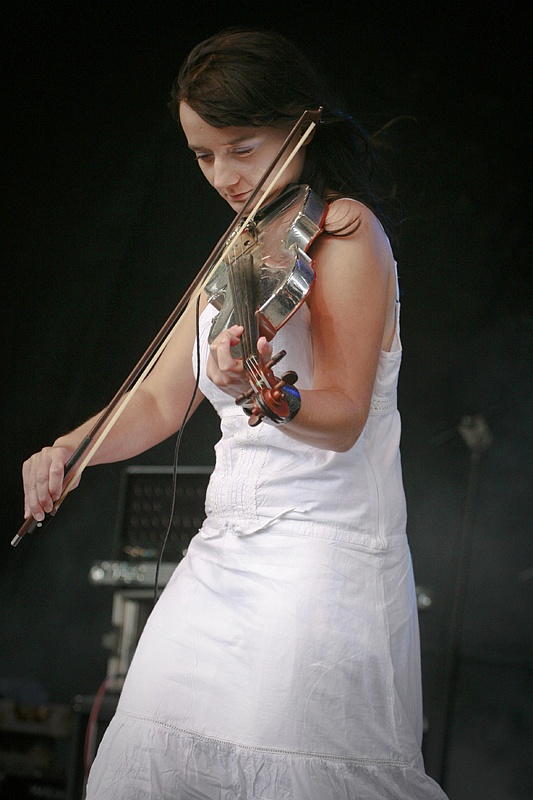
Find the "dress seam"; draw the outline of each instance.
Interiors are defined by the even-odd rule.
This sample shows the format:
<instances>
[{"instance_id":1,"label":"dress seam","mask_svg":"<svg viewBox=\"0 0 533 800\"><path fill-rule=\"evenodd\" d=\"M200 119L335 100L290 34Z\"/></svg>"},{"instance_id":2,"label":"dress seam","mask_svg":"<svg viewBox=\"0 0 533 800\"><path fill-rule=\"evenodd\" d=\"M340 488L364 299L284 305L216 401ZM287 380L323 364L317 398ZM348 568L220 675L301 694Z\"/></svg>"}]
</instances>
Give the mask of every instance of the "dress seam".
<instances>
[{"instance_id":1,"label":"dress seam","mask_svg":"<svg viewBox=\"0 0 533 800\"><path fill-rule=\"evenodd\" d=\"M312 751L302 751L280 748L254 746L212 736L205 735L185 728L160 721L144 715L130 713L121 709L119 713L129 718L149 723L175 732L184 734L193 738L200 739L226 745L230 745L235 748L261 753L268 753L276 755L286 755L302 757L308 757L353 763L362 766L391 766L407 768L412 767L418 762L416 756L413 760L395 759L376 759L336 755Z\"/></svg>"}]
</instances>

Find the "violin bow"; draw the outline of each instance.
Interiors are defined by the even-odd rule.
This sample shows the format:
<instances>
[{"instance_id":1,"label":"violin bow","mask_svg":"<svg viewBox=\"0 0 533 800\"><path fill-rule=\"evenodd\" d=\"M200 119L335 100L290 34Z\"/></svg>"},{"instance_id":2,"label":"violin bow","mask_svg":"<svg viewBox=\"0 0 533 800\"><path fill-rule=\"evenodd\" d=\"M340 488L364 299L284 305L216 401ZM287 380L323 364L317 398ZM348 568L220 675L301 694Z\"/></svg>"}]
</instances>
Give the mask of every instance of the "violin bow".
<instances>
[{"instance_id":1,"label":"violin bow","mask_svg":"<svg viewBox=\"0 0 533 800\"><path fill-rule=\"evenodd\" d=\"M182 315L189 302L201 292L215 268L222 262L232 247L232 240L242 232L253 218L274 186L308 138L320 119L323 108L315 110L306 110L294 125L281 147L248 199L219 241L191 284L145 352L69 459L65 465L63 491L43 521L38 521L31 517L24 522L11 542L12 547L16 547L25 534L45 527L52 519L69 492L69 487L83 472L95 453L127 406L137 389L156 363L169 342ZM280 169L271 177L283 156L306 123L307 127Z\"/></svg>"}]
</instances>

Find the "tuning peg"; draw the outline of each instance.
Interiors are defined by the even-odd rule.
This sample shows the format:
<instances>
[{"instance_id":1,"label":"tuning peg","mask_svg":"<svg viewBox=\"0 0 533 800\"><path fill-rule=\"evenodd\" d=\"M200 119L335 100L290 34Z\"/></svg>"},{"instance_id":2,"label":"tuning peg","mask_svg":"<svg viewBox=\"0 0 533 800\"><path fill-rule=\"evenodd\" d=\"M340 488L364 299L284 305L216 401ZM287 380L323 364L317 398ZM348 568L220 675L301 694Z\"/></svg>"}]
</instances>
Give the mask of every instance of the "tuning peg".
<instances>
[{"instance_id":1,"label":"tuning peg","mask_svg":"<svg viewBox=\"0 0 533 800\"><path fill-rule=\"evenodd\" d=\"M282 350L277 353L277 354L273 355L269 361L265 364L265 370L271 369L274 365L276 365L286 354L286 350Z\"/></svg>"}]
</instances>

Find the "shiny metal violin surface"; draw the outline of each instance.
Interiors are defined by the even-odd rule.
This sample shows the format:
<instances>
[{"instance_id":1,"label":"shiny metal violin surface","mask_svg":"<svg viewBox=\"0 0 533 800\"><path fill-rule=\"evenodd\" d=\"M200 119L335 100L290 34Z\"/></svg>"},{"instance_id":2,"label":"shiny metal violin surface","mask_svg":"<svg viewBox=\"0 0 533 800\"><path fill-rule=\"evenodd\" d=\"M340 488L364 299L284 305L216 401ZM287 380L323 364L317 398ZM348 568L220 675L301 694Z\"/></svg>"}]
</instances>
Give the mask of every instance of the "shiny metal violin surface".
<instances>
[{"instance_id":1,"label":"shiny metal violin surface","mask_svg":"<svg viewBox=\"0 0 533 800\"><path fill-rule=\"evenodd\" d=\"M231 257L220 264L205 286L210 301L219 311L213 322L209 337L210 342L224 330L234 324L244 324L236 319L235 298L231 296L228 277L230 269L237 270L245 257L252 257L259 330L259 334L270 340L282 326L301 305L311 290L315 279L312 261L307 254L308 248L321 232L327 211L327 204L306 185L291 185L277 198L262 209L239 236L232 249Z\"/></svg>"},{"instance_id":2,"label":"shiny metal violin surface","mask_svg":"<svg viewBox=\"0 0 533 800\"><path fill-rule=\"evenodd\" d=\"M236 359L241 357L252 388L235 401L248 413L250 426L257 425L264 417L276 424L287 422L294 416L294 390L287 391L286 386L294 386L298 376L292 371L278 378L272 373L272 366L280 361L285 352L277 353L267 364L263 363L257 349L257 341L261 335L269 341L303 303L314 285L315 277L312 260L307 253L308 248L322 231L327 212L327 204L306 185L290 185L276 199L260 210L231 244L228 254L205 285L205 289L210 301L219 311L213 321L209 336L210 343L224 330L235 324L242 325L244 329L241 343L232 349Z\"/></svg>"}]
</instances>

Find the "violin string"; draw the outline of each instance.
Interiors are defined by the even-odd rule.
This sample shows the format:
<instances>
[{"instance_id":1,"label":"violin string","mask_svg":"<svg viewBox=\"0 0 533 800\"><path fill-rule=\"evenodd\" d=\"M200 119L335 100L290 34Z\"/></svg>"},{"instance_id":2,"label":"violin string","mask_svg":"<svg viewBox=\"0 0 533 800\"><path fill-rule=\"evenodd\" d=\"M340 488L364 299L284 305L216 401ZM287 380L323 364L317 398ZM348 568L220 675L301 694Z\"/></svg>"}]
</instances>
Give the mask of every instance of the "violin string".
<instances>
[{"instance_id":1,"label":"violin string","mask_svg":"<svg viewBox=\"0 0 533 800\"><path fill-rule=\"evenodd\" d=\"M254 278L253 271L253 256L247 256L239 236L238 242L233 247L228 272L228 281L233 299L233 306L237 322L242 325L244 329L241 341L243 353L243 361L247 366L254 353L257 336L256 330Z\"/></svg>"},{"instance_id":2,"label":"violin string","mask_svg":"<svg viewBox=\"0 0 533 800\"><path fill-rule=\"evenodd\" d=\"M246 319L247 355L246 364L248 366L257 346L256 321L255 314L256 310L253 269L253 257L249 256L248 258L244 257L244 263L241 272L241 283L246 305Z\"/></svg>"}]
</instances>

